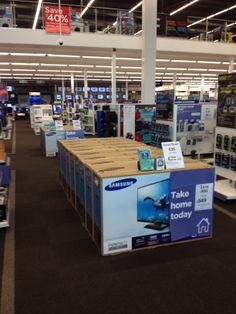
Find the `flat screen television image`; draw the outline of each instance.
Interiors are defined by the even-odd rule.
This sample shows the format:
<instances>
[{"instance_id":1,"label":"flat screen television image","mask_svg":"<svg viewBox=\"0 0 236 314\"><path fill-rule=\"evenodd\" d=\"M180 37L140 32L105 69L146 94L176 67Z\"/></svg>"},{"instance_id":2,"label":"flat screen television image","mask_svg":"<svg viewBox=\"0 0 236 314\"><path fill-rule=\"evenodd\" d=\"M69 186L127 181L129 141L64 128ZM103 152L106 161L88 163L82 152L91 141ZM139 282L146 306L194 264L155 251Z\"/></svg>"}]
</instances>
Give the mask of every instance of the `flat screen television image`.
<instances>
[{"instance_id":1,"label":"flat screen television image","mask_svg":"<svg viewBox=\"0 0 236 314\"><path fill-rule=\"evenodd\" d=\"M98 90L100 92L105 92L106 90L107 89L103 87L99 87Z\"/></svg>"},{"instance_id":2,"label":"flat screen television image","mask_svg":"<svg viewBox=\"0 0 236 314\"><path fill-rule=\"evenodd\" d=\"M98 92L98 88L96 87L91 87L91 92Z\"/></svg>"},{"instance_id":3,"label":"flat screen television image","mask_svg":"<svg viewBox=\"0 0 236 314\"><path fill-rule=\"evenodd\" d=\"M102 100L104 99L104 95L97 95L97 99Z\"/></svg>"},{"instance_id":4,"label":"flat screen television image","mask_svg":"<svg viewBox=\"0 0 236 314\"><path fill-rule=\"evenodd\" d=\"M59 105L53 105L53 112L56 113L61 113L61 107L63 106Z\"/></svg>"},{"instance_id":5,"label":"flat screen television image","mask_svg":"<svg viewBox=\"0 0 236 314\"><path fill-rule=\"evenodd\" d=\"M169 227L169 215L170 193L170 189L169 178L155 183L138 188L137 195L138 204L137 207L137 220L140 222L147 222L147 225L143 226L146 228L158 230L162 230Z\"/></svg>"}]
</instances>

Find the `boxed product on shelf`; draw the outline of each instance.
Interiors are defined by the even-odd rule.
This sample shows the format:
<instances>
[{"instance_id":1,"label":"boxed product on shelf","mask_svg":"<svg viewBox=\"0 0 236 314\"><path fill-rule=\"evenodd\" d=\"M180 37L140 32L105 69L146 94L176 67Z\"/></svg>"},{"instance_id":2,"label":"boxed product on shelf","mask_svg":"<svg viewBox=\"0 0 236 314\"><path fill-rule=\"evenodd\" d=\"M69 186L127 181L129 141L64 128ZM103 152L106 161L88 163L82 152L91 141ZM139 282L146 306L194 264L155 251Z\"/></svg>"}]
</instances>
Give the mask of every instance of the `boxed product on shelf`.
<instances>
[{"instance_id":1,"label":"boxed product on shelf","mask_svg":"<svg viewBox=\"0 0 236 314\"><path fill-rule=\"evenodd\" d=\"M133 146L128 153L130 140L116 141L95 141L88 139L75 141L71 144L66 141L60 141L59 147L60 165L60 176L65 178L68 185L75 185L67 190L69 191L73 189L75 193L75 206L79 213L82 221L89 233L103 255L119 253L158 245L179 243L183 241L191 241L212 237L212 212L214 181L214 168L202 162L185 159L185 168L176 170L165 170L145 172L139 171L137 167L137 149L141 144L133 141ZM162 156L162 151L156 148L151 148L153 157ZM95 145L91 155L90 156L88 147ZM120 149L116 150L116 146L119 141ZM63 164L74 163L68 167ZM61 155L68 156L64 159Z\"/></svg>"}]
</instances>

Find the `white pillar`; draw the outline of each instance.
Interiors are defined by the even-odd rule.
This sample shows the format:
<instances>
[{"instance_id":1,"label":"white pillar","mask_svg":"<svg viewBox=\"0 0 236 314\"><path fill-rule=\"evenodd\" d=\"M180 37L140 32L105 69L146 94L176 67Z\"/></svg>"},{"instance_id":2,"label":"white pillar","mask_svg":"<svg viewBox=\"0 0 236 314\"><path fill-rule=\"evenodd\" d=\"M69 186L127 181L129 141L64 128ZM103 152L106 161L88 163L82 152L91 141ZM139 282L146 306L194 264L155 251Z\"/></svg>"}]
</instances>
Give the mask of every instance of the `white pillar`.
<instances>
[{"instance_id":1,"label":"white pillar","mask_svg":"<svg viewBox=\"0 0 236 314\"><path fill-rule=\"evenodd\" d=\"M204 100L204 96L203 98L204 94L204 84L205 82L204 77L202 77L201 82L200 98L200 101L203 101Z\"/></svg>"},{"instance_id":2,"label":"white pillar","mask_svg":"<svg viewBox=\"0 0 236 314\"><path fill-rule=\"evenodd\" d=\"M74 94L74 73L71 73L71 94L75 95Z\"/></svg>"},{"instance_id":3,"label":"white pillar","mask_svg":"<svg viewBox=\"0 0 236 314\"><path fill-rule=\"evenodd\" d=\"M125 91L125 98L127 102L128 100L128 80L126 80Z\"/></svg>"},{"instance_id":4,"label":"white pillar","mask_svg":"<svg viewBox=\"0 0 236 314\"><path fill-rule=\"evenodd\" d=\"M62 101L64 104L65 100L65 83L63 78L62 80Z\"/></svg>"},{"instance_id":5,"label":"white pillar","mask_svg":"<svg viewBox=\"0 0 236 314\"><path fill-rule=\"evenodd\" d=\"M142 33L142 104L155 104L155 83L156 61L156 40L157 18L157 0L143 0L142 9L142 28L143 32Z\"/></svg>"},{"instance_id":6,"label":"white pillar","mask_svg":"<svg viewBox=\"0 0 236 314\"><path fill-rule=\"evenodd\" d=\"M230 59L228 73L232 73L234 70L234 57L232 56L231 55Z\"/></svg>"},{"instance_id":7,"label":"white pillar","mask_svg":"<svg viewBox=\"0 0 236 314\"><path fill-rule=\"evenodd\" d=\"M174 73L173 80L174 99L173 100L173 128L172 141L176 141L177 135L176 137L177 133L177 104L175 104L176 94L176 87L177 77L176 73Z\"/></svg>"},{"instance_id":8,"label":"white pillar","mask_svg":"<svg viewBox=\"0 0 236 314\"><path fill-rule=\"evenodd\" d=\"M86 69L84 72L84 98L87 99L88 97L88 77Z\"/></svg>"},{"instance_id":9,"label":"white pillar","mask_svg":"<svg viewBox=\"0 0 236 314\"><path fill-rule=\"evenodd\" d=\"M117 101L116 96L116 49L113 49L112 56L112 104L115 105Z\"/></svg>"}]
</instances>

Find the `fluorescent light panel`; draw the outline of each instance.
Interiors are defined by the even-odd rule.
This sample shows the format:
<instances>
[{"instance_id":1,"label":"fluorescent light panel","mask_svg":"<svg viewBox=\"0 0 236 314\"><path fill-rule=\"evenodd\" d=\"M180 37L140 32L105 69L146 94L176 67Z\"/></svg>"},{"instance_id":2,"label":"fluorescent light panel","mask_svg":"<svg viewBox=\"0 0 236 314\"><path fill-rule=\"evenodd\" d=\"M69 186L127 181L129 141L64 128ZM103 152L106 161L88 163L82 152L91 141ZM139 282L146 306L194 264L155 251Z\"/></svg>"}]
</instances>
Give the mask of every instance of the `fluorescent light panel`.
<instances>
[{"instance_id":1,"label":"fluorescent light panel","mask_svg":"<svg viewBox=\"0 0 236 314\"><path fill-rule=\"evenodd\" d=\"M199 0L194 0L190 2L176 10L171 12L170 15L171 16L179 12L192 5L196 3L197 2L199 2Z\"/></svg>"},{"instance_id":2,"label":"fluorescent light panel","mask_svg":"<svg viewBox=\"0 0 236 314\"><path fill-rule=\"evenodd\" d=\"M69 65L69 67L81 67L92 68L95 66L91 65L81 65L76 64L72 65Z\"/></svg>"},{"instance_id":3,"label":"fluorescent light panel","mask_svg":"<svg viewBox=\"0 0 236 314\"><path fill-rule=\"evenodd\" d=\"M135 11L138 7L142 5L143 1L141 1L137 4L132 8L131 8L129 12L131 12Z\"/></svg>"},{"instance_id":4,"label":"fluorescent light panel","mask_svg":"<svg viewBox=\"0 0 236 314\"><path fill-rule=\"evenodd\" d=\"M67 64L51 64L41 63L41 66L47 66L51 67L49 66L54 67L52 66L61 67L67 67Z\"/></svg>"},{"instance_id":5,"label":"fluorescent light panel","mask_svg":"<svg viewBox=\"0 0 236 314\"><path fill-rule=\"evenodd\" d=\"M47 54L48 57L54 57L58 58L56 57L63 58L80 58L80 56L76 55L67 55L53 54Z\"/></svg>"},{"instance_id":6,"label":"fluorescent light panel","mask_svg":"<svg viewBox=\"0 0 236 314\"><path fill-rule=\"evenodd\" d=\"M214 14L211 15L205 18L199 20L193 23L188 25L187 27L190 27L198 24L202 22L210 19L214 17L229 11L235 9L236 7L236 5L234 5L232 6L227 8L223 10L219 11Z\"/></svg>"},{"instance_id":7,"label":"fluorescent light panel","mask_svg":"<svg viewBox=\"0 0 236 314\"><path fill-rule=\"evenodd\" d=\"M80 18L84 15L89 8L93 3L95 0L90 0L86 7L84 8L80 15Z\"/></svg>"},{"instance_id":8,"label":"fluorescent light panel","mask_svg":"<svg viewBox=\"0 0 236 314\"><path fill-rule=\"evenodd\" d=\"M133 35L136 36L142 33L144 31L142 29L140 30Z\"/></svg>"},{"instance_id":9,"label":"fluorescent light panel","mask_svg":"<svg viewBox=\"0 0 236 314\"><path fill-rule=\"evenodd\" d=\"M38 3L35 16L33 24L32 29L35 30L37 25L39 14L41 9L42 1L44 0L38 0Z\"/></svg>"}]
</instances>

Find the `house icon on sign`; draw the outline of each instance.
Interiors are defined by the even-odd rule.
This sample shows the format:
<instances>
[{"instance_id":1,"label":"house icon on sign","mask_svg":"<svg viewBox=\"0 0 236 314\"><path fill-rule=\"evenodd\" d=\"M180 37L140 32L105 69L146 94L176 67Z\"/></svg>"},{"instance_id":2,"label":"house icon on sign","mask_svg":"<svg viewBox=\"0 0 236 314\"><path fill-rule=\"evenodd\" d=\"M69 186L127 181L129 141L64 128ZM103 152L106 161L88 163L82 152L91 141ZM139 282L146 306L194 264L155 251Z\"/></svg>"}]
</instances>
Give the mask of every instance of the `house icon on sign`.
<instances>
[{"instance_id":1,"label":"house icon on sign","mask_svg":"<svg viewBox=\"0 0 236 314\"><path fill-rule=\"evenodd\" d=\"M210 228L210 223L208 219L209 218L204 218L197 224L198 232L199 234L204 233L208 233Z\"/></svg>"}]
</instances>

